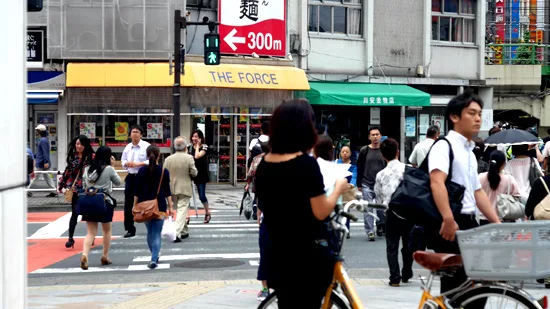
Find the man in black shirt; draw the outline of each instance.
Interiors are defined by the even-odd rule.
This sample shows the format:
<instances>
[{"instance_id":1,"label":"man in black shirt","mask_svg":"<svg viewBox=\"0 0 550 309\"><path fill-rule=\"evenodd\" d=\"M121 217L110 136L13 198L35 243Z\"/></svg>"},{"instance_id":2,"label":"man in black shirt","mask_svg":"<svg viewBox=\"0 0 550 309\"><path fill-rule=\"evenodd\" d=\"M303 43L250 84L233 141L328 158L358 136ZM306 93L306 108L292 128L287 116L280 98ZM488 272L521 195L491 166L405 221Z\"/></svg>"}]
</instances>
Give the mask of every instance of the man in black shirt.
<instances>
[{"instance_id":1,"label":"man in black shirt","mask_svg":"<svg viewBox=\"0 0 550 309\"><path fill-rule=\"evenodd\" d=\"M371 127L369 130L369 139L372 143L370 145L362 147L357 162L357 188L362 188L363 199L373 203L375 199L374 186L377 173L386 167L386 162L381 153L380 148L381 130L377 127ZM364 220L366 232L370 242L375 240L374 220L372 216L367 216L365 212ZM383 210L377 210L377 216L381 219L377 223L377 231L380 237L381 236L385 220L385 215Z\"/></svg>"}]
</instances>

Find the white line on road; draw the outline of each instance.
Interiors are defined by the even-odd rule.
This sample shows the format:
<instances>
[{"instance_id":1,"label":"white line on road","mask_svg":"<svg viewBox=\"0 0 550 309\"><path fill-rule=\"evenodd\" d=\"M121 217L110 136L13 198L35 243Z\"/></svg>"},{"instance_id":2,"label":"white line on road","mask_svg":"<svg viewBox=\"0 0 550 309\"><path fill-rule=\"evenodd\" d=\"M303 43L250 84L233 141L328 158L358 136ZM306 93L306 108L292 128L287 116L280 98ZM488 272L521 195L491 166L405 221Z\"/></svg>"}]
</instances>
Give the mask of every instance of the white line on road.
<instances>
[{"instance_id":1,"label":"white line on road","mask_svg":"<svg viewBox=\"0 0 550 309\"><path fill-rule=\"evenodd\" d=\"M251 266L259 266L259 261L254 260L250 260L249 262Z\"/></svg>"},{"instance_id":2,"label":"white line on road","mask_svg":"<svg viewBox=\"0 0 550 309\"><path fill-rule=\"evenodd\" d=\"M228 253L224 254L201 254L179 255L161 255L161 261L187 260L200 259L210 259L214 258L231 259L244 259L259 258L261 254L257 253ZM150 261L151 257L149 256L142 256L134 258L133 262L143 262Z\"/></svg>"},{"instance_id":3,"label":"white line on road","mask_svg":"<svg viewBox=\"0 0 550 309\"><path fill-rule=\"evenodd\" d=\"M56 274L79 273L102 272L129 271L144 271L150 269L145 265L130 265L127 267L91 267L87 270L83 270L79 267L71 268L46 268L38 269L30 274ZM169 269L171 264L164 264L162 263L158 265L157 269Z\"/></svg>"},{"instance_id":4,"label":"white line on road","mask_svg":"<svg viewBox=\"0 0 550 309\"><path fill-rule=\"evenodd\" d=\"M68 230L70 218L71 216L71 212L69 212L56 220L41 228L27 239L48 239L60 237L64 233ZM77 220L80 221L81 217L80 215Z\"/></svg>"}]
</instances>

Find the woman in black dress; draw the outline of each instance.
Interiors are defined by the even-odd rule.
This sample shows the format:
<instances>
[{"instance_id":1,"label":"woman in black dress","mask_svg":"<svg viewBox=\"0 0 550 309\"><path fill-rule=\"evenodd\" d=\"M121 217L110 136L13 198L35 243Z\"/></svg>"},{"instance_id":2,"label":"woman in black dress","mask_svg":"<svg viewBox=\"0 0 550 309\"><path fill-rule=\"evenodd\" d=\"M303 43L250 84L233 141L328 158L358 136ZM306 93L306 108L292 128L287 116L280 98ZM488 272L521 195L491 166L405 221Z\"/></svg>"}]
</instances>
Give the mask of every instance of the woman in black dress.
<instances>
[{"instance_id":1,"label":"woman in black dress","mask_svg":"<svg viewBox=\"0 0 550 309\"><path fill-rule=\"evenodd\" d=\"M292 100L284 102L275 109L270 124L270 151L258 166L256 174L256 192L264 216L264 220L271 243L267 247L265 252L268 268L267 280L268 286L277 292L279 308L319 308L324 294L332 279L334 262L333 257L326 248L317 243L325 237L326 227L323 222L334 209L338 198L347 188L347 180L343 178L338 180L331 195L327 197L324 188L323 178L317 161L308 154L316 143L317 135L313 123L313 111L307 100Z\"/></svg>"},{"instance_id":2,"label":"woman in black dress","mask_svg":"<svg viewBox=\"0 0 550 309\"><path fill-rule=\"evenodd\" d=\"M189 151L190 155L194 157L196 167L198 171L198 174L193 180L197 188L199 198L203 205L205 210L205 214L204 223L209 223L211 219L211 215L207 198L205 193L206 191L206 184L209 180L208 173L208 168L207 153L208 147L205 143L204 133L200 130L195 130L192 135L192 144Z\"/></svg>"}]
</instances>

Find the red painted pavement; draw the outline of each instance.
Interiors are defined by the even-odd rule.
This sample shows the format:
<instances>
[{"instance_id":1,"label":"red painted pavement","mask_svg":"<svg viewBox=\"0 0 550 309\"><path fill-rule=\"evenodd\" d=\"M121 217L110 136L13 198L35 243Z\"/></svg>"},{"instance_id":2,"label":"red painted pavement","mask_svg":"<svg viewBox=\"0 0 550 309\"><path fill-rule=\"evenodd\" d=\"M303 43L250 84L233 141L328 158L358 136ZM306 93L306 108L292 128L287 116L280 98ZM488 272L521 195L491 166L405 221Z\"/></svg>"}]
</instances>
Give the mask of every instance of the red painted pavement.
<instances>
[{"instance_id":1,"label":"red painted pavement","mask_svg":"<svg viewBox=\"0 0 550 309\"><path fill-rule=\"evenodd\" d=\"M68 213L66 212L35 212L31 213L27 213L27 223L40 222L53 222ZM121 211L114 211L113 222L124 222L124 211L120 210ZM189 216L195 216L195 210L189 210L188 212ZM199 209L198 212L199 215L204 215L205 213L204 209Z\"/></svg>"},{"instance_id":2,"label":"red painted pavement","mask_svg":"<svg viewBox=\"0 0 550 309\"><path fill-rule=\"evenodd\" d=\"M31 240L28 240L28 274L36 270L52 265L75 255L81 254L83 247L83 243L84 239L75 239L75 247L70 249L65 248L65 243L68 239L35 239ZM102 238L95 238L95 247L102 244ZM78 265L74 265L74 267L79 267L79 263Z\"/></svg>"}]
</instances>

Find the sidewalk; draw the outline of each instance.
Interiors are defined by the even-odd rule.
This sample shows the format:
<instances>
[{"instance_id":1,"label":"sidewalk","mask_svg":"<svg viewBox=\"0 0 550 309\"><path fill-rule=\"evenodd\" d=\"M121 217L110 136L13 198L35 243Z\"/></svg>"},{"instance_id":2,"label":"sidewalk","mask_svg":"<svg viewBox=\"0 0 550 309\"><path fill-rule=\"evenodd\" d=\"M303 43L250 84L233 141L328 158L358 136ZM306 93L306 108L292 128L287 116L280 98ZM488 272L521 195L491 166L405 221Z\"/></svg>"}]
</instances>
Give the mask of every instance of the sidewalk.
<instances>
[{"instance_id":1,"label":"sidewalk","mask_svg":"<svg viewBox=\"0 0 550 309\"><path fill-rule=\"evenodd\" d=\"M243 193L244 183L239 183L236 188L228 184L207 184L206 189L206 194L211 206L215 208L221 206L240 207L240 205ZM70 212L70 203L66 202L63 195L59 193L58 197L45 197L51 192L41 191L34 191L32 197L28 197L27 200L28 210L33 211L56 208L55 209L66 209ZM119 205L123 205L124 201L124 190L115 190L112 195L117 200ZM202 205L195 190L195 197L199 208L202 208ZM35 188L46 188L45 184L38 184ZM193 205L193 201L191 198L191 205Z\"/></svg>"},{"instance_id":2,"label":"sidewalk","mask_svg":"<svg viewBox=\"0 0 550 309\"><path fill-rule=\"evenodd\" d=\"M211 281L145 284L97 285L52 286L36 287L29 287L28 294L28 308L45 309L107 308L120 309L143 308L159 309L166 308L221 309L256 308L260 303L255 299L260 287L259 282L255 280L236 280L234 281ZM397 288L388 286L386 280L376 279L351 279L366 309L407 308L417 308L421 294L420 281L416 279ZM534 285L528 284L526 289L534 298L539 298L550 293L543 285ZM439 291L438 281L434 286L434 293Z\"/></svg>"}]
</instances>

